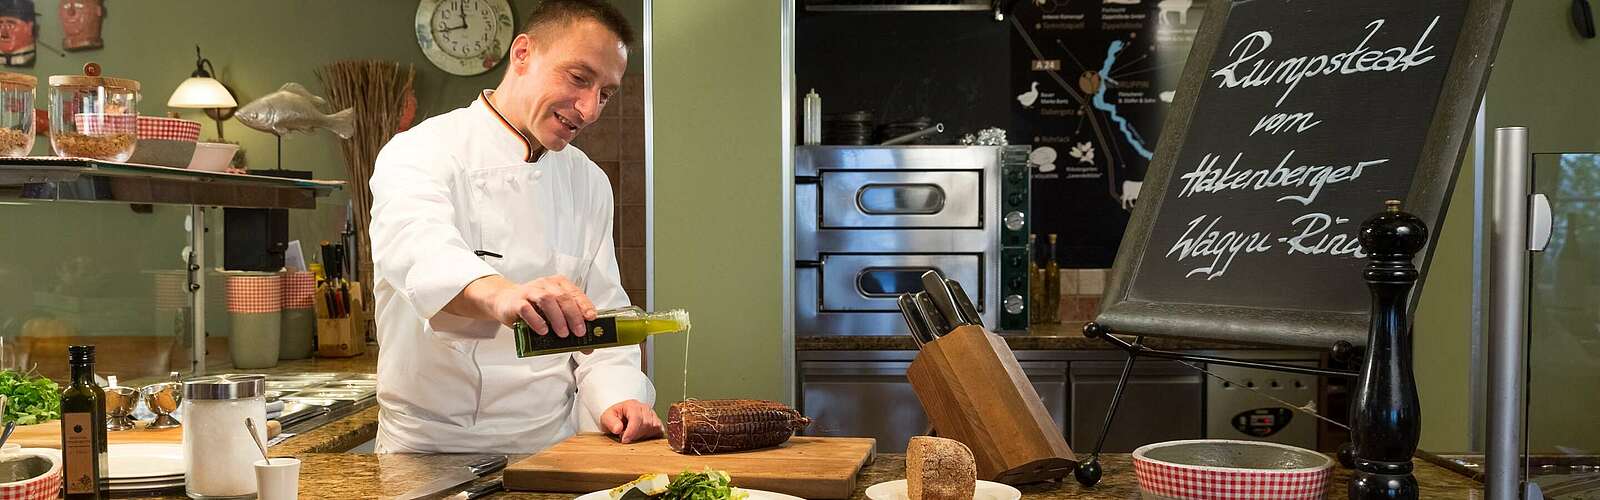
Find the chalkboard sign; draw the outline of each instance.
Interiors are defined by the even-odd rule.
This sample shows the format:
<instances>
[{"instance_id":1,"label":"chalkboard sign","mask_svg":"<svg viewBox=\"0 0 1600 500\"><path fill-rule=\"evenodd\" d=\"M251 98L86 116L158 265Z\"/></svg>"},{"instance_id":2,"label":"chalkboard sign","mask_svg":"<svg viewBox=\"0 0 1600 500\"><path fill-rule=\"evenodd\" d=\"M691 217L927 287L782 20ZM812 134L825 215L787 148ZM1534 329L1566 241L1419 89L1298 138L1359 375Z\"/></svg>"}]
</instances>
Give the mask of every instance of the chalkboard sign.
<instances>
[{"instance_id":1,"label":"chalkboard sign","mask_svg":"<svg viewBox=\"0 0 1600 500\"><path fill-rule=\"evenodd\" d=\"M1424 275L1506 15L1508 0L1395 1L1391 0L1237 0L1211 2L1190 55L1140 199L1119 252L1097 323L1121 333L1330 348L1337 341L1365 344L1370 296L1360 273L1367 260L1355 238L1360 224L1394 198L1430 225L1430 241L1415 262Z\"/></svg>"}]
</instances>

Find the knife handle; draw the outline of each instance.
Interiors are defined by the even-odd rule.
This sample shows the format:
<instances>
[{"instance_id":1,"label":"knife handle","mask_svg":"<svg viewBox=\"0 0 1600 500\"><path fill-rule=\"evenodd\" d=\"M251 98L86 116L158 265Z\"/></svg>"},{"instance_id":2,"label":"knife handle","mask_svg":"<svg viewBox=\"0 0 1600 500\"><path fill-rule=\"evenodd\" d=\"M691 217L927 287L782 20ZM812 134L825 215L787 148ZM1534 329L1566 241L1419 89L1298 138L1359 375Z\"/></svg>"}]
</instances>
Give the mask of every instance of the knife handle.
<instances>
[{"instance_id":1,"label":"knife handle","mask_svg":"<svg viewBox=\"0 0 1600 500\"><path fill-rule=\"evenodd\" d=\"M965 324L948 288L944 277L938 270L930 269L921 275L921 279L928 295L936 309L945 319L947 324L953 327ZM947 333L949 329L947 329L940 333Z\"/></svg>"},{"instance_id":2,"label":"knife handle","mask_svg":"<svg viewBox=\"0 0 1600 500\"><path fill-rule=\"evenodd\" d=\"M465 490L454 497L464 500L475 500L493 493L503 490L503 480L499 478L492 480Z\"/></svg>"},{"instance_id":3,"label":"knife handle","mask_svg":"<svg viewBox=\"0 0 1600 500\"><path fill-rule=\"evenodd\" d=\"M480 477L500 470L506 467L508 460L507 456L499 456L468 466L469 470L474 474Z\"/></svg>"},{"instance_id":4,"label":"knife handle","mask_svg":"<svg viewBox=\"0 0 1600 500\"><path fill-rule=\"evenodd\" d=\"M910 331L910 335L920 350L925 343L925 339L929 336L929 327L921 318L916 307L916 303L913 294L906 293L898 296L897 303Z\"/></svg>"},{"instance_id":5,"label":"knife handle","mask_svg":"<svg viewBox=\"0 0 1600 500\"><path fill-rule=\"evenodd\" d=\"M934 338L941 337L950 332L953 328L946 319L946 318L937 308L928 293L925 291L915 293L915 299L919 313L930 328L930 332Z\"/></svg>"},{"instance_id":6,"label":"knife handle","mask_svg":"<svg viewBox=\"0 0 1600 500\"><path fill-rule=\"evenodd\" d=\"M964 323L984 327L982 318L972 301L958 282L952 279L946 279L945 283L949 289L957 308L962 314Z\"/></svg>"}]
</instances>

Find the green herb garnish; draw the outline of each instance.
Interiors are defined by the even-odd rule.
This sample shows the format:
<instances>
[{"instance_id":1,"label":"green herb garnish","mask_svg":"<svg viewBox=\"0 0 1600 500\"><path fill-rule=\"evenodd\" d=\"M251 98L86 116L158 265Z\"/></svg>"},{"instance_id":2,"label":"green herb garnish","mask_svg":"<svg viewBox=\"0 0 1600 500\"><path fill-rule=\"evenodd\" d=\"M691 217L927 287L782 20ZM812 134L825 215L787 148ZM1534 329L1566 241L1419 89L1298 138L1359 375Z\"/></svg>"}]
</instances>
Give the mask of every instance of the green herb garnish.
<instances>
[{"instance_id":1,"label":"green herb garnish","mask_svg":"<svg viewBox=\"0 0 1600 500\"><path fill-rule=\"evenodd\" d=\"M0 393L8 397L9 401L0 420L6 422L13 422L19 425L37 424L60 418L60 397L61 389L57 383L45 377L22 373L15 370L0 371Z\"/></svg>"},{"instance_id":2,"label":"green herb garnish","mask_svg":"<svg viewBox=\"0 0 1600 500\"><path fill-rule=\"evenodd\" d=\"M685 471L676 476L669 484L665 493L658 498L664 500L743 500L748 498L748 493L742 490L735 489L730 485L731 479L726 472L707 469L703 472L697 473Z\"/></svg>"}]
</instances>

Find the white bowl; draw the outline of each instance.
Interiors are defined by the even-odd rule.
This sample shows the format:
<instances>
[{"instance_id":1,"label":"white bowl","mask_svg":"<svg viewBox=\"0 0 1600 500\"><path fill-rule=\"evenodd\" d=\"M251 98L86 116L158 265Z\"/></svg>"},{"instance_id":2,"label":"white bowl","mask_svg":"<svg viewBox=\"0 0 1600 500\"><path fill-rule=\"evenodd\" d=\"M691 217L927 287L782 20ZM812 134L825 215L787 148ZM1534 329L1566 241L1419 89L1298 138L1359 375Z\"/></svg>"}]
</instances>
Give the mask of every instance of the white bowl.
<instances>
[{"instance_id":1,"label":"white bowl","mask_svg":"<svg viewBox=\"0 0 1600 500\"><path fill-rule=\"evenodd\" d=\"M239 149L237 144L198 142L195 148L194 154L187 168L206 171L220 172L225 170L230 164L232 159Z\"/></svg>"},{"instance_id":2,"label":"white bowl","mask_svg":"<svg viewBox=\"0 0 1600 500\"><path fill-rule=\"evenodd\" d=\"M1021 498L1021 492L1012 486L988 481L978 480L975 485L974 500L1016 500ZM907 485L906 480L902 479L879 483L868 488L865 493L870 500L908 500Z\"/></svg>"}]
</instances>

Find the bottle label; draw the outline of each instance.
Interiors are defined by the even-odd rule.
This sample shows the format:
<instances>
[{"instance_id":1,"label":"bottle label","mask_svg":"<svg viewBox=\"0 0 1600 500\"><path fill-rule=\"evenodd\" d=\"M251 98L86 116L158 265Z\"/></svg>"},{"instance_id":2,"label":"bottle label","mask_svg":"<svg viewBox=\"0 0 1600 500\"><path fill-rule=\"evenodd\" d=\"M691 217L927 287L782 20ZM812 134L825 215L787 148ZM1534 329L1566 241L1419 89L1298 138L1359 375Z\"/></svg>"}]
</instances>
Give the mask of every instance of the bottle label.
<instances>
[{"instance_id":1,"label":"bottle label","mask_svg":"<svg viewBox=\"0 0 1600 500\"><path fill-rule=\"evenodd\" d=\"M615 317L603 317L586 323L587 332L582 336L570 335L564 338L552 332L545 335L541 335L526 327L518 328L514 331L518 357L525 357L613 346L618 344L619 340Z\"/></svg>"},{"instance_id":2,"label":"bottle label","mask_svg":"<svg viewBox=\"0 0 1600 500\"><path fill-rule=\"evenodd\" d=\"M62 424L64 471L63 479L67 494L90 493L97 493L97 481L95 477L95 460L97 452L93 437L94 433L92 413L64 413L61 420Z\"/></svg>"}]
</instances>

